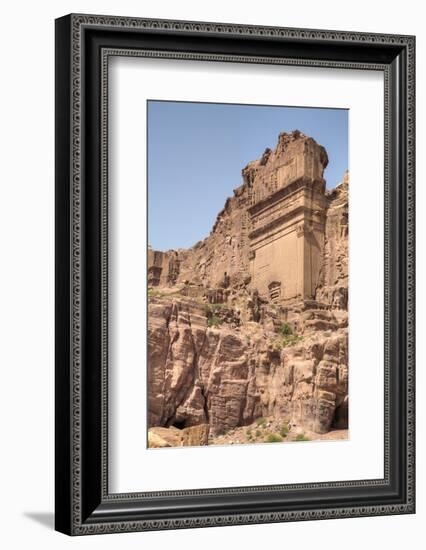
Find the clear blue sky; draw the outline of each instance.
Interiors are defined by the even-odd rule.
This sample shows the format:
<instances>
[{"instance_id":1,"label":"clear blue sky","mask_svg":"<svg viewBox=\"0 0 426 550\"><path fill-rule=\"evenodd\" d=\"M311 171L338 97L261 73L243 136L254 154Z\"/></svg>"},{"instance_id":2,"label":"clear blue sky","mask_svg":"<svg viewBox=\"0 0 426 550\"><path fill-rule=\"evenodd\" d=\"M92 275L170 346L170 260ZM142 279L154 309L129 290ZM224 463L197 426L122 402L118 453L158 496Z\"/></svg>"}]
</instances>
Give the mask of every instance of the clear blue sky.
<instances>
[{"instance_id":1,"label":"clear blue sky","mask_svg":"<svg viewBox=\"0 0 426 550\"><path fill-rule=\"evenodd\" d=\"M348 110L330 109L219 104L164 101L148 101L148 242L156 251L189 247L208 235L219 211L223 208L226 198L233 195L233 189L242 184L241 170L250 161L260 157L266 147L275 148L279 133L297 129L312 137L327 150L330 161L325 173L328 188L332 188L341 181L348 164Z\"/></svg>"}]
</instances>

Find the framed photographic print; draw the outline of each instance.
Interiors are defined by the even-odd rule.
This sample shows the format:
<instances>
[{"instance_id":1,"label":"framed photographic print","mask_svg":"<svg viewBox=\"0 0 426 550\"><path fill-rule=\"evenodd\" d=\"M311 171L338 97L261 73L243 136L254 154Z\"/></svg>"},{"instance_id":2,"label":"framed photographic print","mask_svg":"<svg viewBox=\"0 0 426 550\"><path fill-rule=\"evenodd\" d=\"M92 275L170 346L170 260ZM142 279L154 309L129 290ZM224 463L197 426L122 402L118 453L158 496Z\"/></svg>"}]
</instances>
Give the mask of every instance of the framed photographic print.
<instances>
[{"instance_id":1,"label":"framed photographic print","mask_svg":"<svg viewBox=\"0 0 426 550\"><path fill-rule=\"evenodd\" d=\"M405 36L72 14L56 20L56 530L73 535L414 513L414 185L415 153L414 36Z\"/></svg>"}]
</instances>

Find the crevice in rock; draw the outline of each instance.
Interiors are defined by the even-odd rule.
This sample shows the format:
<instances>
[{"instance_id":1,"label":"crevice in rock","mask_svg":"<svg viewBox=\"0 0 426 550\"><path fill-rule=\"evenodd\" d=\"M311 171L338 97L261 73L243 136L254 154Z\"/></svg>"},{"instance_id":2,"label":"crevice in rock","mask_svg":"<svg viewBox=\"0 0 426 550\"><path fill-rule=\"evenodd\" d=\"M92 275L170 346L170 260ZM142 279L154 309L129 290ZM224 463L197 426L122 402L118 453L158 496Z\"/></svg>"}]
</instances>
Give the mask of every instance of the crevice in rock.
<instances>
[{"instance_id":1,"label":"crevice in rock","mask_svg":"<svg viewBox=\"0 0 426 550\"><path fill-rule=\"evenodd\" d=\"M201 394L203 398L203 408L206 421L207 424L210 424L210 413L208 407L208 403L206 393L203 385L200 385L200 388Z\"/></svg>"}]
</instances>

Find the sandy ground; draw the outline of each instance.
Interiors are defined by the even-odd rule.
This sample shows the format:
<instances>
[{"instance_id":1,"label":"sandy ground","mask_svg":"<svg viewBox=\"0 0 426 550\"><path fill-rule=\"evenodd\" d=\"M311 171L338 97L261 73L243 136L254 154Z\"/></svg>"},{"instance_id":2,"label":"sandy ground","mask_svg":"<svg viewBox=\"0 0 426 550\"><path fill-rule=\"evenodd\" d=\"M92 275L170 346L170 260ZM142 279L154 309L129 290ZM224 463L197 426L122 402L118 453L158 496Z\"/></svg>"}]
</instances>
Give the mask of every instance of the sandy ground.
<instances>
[{"instance_id":1,"label":"sandy ground","mask_svg":"<svg viewBox=\"0 0 426 550\"><path fill-rule=\"evenodd\" d=\"M325 434L319 434L301 429L296 426L292 426L282 420L270 418L261 418L250 425L233 429L222 435L209 439L209 445L257 444L260 443L274 443L297 442L328 440L344 440L349 438L349 431L346 429L334 429Z\"/></svg>"}]
</instances>

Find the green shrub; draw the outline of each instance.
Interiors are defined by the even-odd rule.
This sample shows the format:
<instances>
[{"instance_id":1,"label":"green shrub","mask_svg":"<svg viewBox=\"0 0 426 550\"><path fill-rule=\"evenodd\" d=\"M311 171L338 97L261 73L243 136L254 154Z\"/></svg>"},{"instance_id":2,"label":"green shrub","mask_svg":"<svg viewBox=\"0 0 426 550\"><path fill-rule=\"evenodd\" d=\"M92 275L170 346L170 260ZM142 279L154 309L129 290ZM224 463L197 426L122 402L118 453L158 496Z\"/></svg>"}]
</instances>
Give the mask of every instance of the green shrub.
<instances>
[{"instance_id":1,"label":"green shrub","mask_svg":"<svg viewBox=\"0 0 426 550\"><path fill-rule=\"evenodd\" d=\"M277 338L274 342L274 347L279 350L286 347L290 347L294 345L303 340L302 336L293 335L290 335L286 336L281 336Z\"/></svg>"},{"instance_id":2,"label":"green shrub","mask_svg":"<svg viewBox=\"0 0 426 550\"><path fill-rule=\"evenodd\" d=\"M290 324L286 322L282 324L279 330L279 334L282 336L289 336L293 334L293 330Z\"/></svg>"},{"instance_id":3,"label":"green shrub","mask_svg":"<svg viewBox=\"0 0 426 550\"><path fill-rule=\"evenodd\" d=\"M271 433L267 436L267 437L265 441L269 443L282 442L283 440L283 439L279 434Z\"/></svg>"},{"instance_id":4,"label":"green shrub","mask_svg":"<svg viewBox=\"0 0 426 550\"><path fill-rule=\"evenodd\" d=\"M257 426L262 427L264 427L266 425L267 421L265 418L261 417L257 419L256 418L256 422Z\"/></svg>"},{"instance_id":5,"label":"green shrub","mask_svg":"<svg viewBox=\"0 0 426 550\"><path fill-rule=\"evenodd\" d=\"M204 304L205 315L208 316L213 315L221 310L225 307L225 304L219 303L217 304Z\"/></svg>"},{"instance_id":6,"label":"green shrub","mask_svg":"<svg viewBox=\"0 0 426 550\"><path fill-rule=\"evenodd\" d=\"M288 424L283 424L280 428L279 432L282 437L287 437L289 430Z\"/></svg>"},{"instance_id":7,"label":"green shrub","mask_svg":"<svg viewBox=\"0 0 426 550\"><path fill-rule=\"evenodd\" d=\"M303 340L303 337L294 334L292 326L286 322L281 325L281 326L278 332L279 336L274 343L276 348L279 349L292 346Z\"/></svg>"},{"instance_id":8,"label":"green shrub","mask_svg":"<svg viewBox=\"0 0 426 550\"><path fill-rule=\"evenodd\" d=\"M260 430L256 430L255 432L255 436L258 437L262 436L261 435L261 431Z\"/></svg>"},{"instance_id":9,"label":"green shrub","mask_svg":"<svg viewBox=\"0 0 426 550\"><path fill-rule=\"evenodd\" d=\"M309 438L304 435L306 434L297 434L296 439L295 437L295 441L310 441L310 439Z\"/></svg>"},{"instance_id":10,"label":"green shrub","mask_svg":"<svg viewBox=\"0 0 426 550\"><path fill-rule=\"evenodd\" d=\"M208 318L207 323L209 327L217 327L221 325L222 324L222 320L217 316L216 315L212 315L212 316Z\"/></svg>"}]
</instances>

